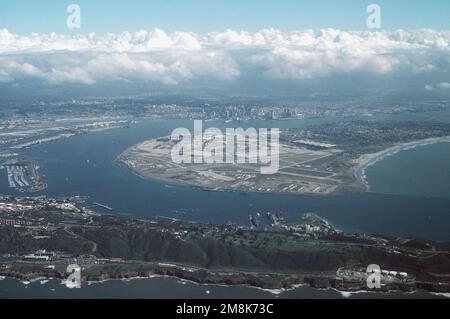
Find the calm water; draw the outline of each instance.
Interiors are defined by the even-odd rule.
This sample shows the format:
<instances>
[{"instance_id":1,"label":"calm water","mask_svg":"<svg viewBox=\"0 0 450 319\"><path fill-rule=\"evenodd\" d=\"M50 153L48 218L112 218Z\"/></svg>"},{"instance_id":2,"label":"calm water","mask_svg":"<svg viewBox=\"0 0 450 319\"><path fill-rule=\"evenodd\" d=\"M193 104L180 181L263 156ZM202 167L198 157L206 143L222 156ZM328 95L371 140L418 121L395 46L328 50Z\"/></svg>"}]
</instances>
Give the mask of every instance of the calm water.
<instances>
[{"instance_id":1,"label":"calm water","mask_svg":"<svg viewBox=\"0 0 450 319\"><path fill-rule=\"evenodd\" d=\"M388 194L365 194L323 197L319 196L302 196L255 194L245 196L238 193L216 193L180 187L174 187L142 179L113 160L128 147L147 139L167 135L176 127L192 127L192 121L182 120L149 120L129 128L119 129L85 135L33 148L22 152L23 157L37 160L42 164L41 172L50 186L42 194L54 197L79 195L88 196L90 201L109 205L118 213L141 217L167 216L192 221L222 223L230 221L243 224L247 222L249 213L283 210L289 223L299 221L303 213L311 211L316 212L346 231L417 237L444 240L450 240L450 191L449 187L450 161L442 159L450 156L450 143L443 145L439 144L402 152L375 165L366 171L374 190ZM263 291L240 287L219 287L207 288L190 284L180 284L176 279L139 280L130 283L114 282L86 287L78 291L70 291L53 281L44 286L37 282L27 286L8 280L0 282L0 297L88 297L147 297L151 298L166 297L207 297L205 290L211 290L211 297L239 296L256 298L273 296ZM325 297L329 298L340 297L339 293L332 291L316 291L306 287L295 291L282 294L285 298ZM334 120L335 119L271 122L255 122L247 125L251 126L296 127ZM5 171L0 172L0 193L19 195L8 187ZM222 126L212 122L212 126Z\"/></svg>"},{"instance_id":2,"label":"calm water","mask_svg":"<svg viewBox=\"0 0 450 319\"><path fill-rule=\"evenodd\" d=\"M98 299L194 299L227 299L239 297L241 299L272 299L276 298L287 299L311 299L318 298L337 299L348 298L357 299L362 298L366 299L375 298L447 298L443 296L435 296L423 293L407 294L392 293L388 294L360 293L344 297L341 293L334 290L318 290L307 287L301 287L297 289L276 294L258 289L241 286L230 287L211 285L200 285L171 278L154 278L150 279L140 279L128 281L110 281L98 284L87 285L79 289L68 289L57 280L51 280L42 284L38 281L25 285L16 280L6 279L0 282L0 298L6 298L13 299L17 298L50 299L54 298L73 299L79 298Z\"/></svg>"},{"instance_id":3,"label":"calm water","mask_svg":"<svg viewBox=\"0 0 450 319\"><path fill-rule=\"evenodd\" d=\"M123 150L143 140L168 134L176 127L189 127L193 122L187 121L152 120L129 128L113 130L81 136L33 148L23 152L24 157L38 160L42 166L41 171L49 185L48 189L41 194L55 197L79 195L88 196L91 202L99 202L112 207L118 213L142 217L168 216L193 221L219 223L229 222L247 223L249 213L283 210L289 222L300 221L302 214L311 211L318 213L343 229L349 231L450 240L450 198L429 198L420 196L365 194L323 197L315 196L252 194L247 196L237 193L223 193L207 192L185 187L173 187L157 182L145 180L135 175L114 160ZM0 174L0 192L18 195L8 187L5 174L3 170ZM301 121L275 122L271 125L298 126L306 123ZM449 166L448 161L441 161ZM256 126L261 123L250 123Z\"/></svg>"},{"instance_id":4,"label":"calm water","mask_svg":"<svg viewBox=\"0 0 450 319\"><path fill-rule=\"evenodd\" d=\"M373 191L395 194L402 194L416 196L424 196L433 197L450 198L450 143L445 142L436 144L418 147L412 150L402 151L393 156L388 157L367 169L367 175Z\"/></svg>"}]
</instances>

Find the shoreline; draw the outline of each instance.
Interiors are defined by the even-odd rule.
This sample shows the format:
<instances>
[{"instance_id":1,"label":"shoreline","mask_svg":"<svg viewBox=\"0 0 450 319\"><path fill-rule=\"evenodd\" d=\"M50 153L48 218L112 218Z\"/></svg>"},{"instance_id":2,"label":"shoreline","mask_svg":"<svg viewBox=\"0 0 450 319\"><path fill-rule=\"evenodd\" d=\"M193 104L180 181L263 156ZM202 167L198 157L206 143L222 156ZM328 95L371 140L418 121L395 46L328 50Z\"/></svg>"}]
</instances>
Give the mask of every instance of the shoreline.
<instances>
[{"instance_id":1,"label":"shoreline","mask_svg":"<svg viewBox=\"0 0 450 319\"><path fill-rule=\"evenodd\" d=\"M420 290L407 291L397 290L382 291L360 290L340 290L334 287L324 288L319 288L313 287L307 284L296 284L288 288L272 289L268 289L250 285L249 284L229 285L222 283L201 283L179 277L167 275L152 275L148 277L114 278L107 279L96 281L89 281L85 283L84 287L88 287L106 284L112 282L128 283L138 281L150 281L154 279L169 279L173 280L178 284L183 285L190 284L194 286L206 288L205 293L207 296L212 292L207 288L214 289L215 287L228 288L246 288L267 293L274 298L279 298L282 294L296 291L297 289L308 288L313 291L322 292L328 292L333 291L339 294L342 299L348 299L356 295L366 294L369 295L398 294L404 296L410 296L421 292L433 297L450 299L450 294L448 293L432 292ZM28 281L23 281L17 278L1 276L0 281L9 279L22 284L26 288L33 283L38 283L42 286L47 284L51 281L57 281L64 287L66 280L52 277L38 277L31 279ZM75 289L67 287L67 291Z\"/></svg>"},{"instance_id":2,"label":"shoreline","mask_svg":"<svg viewBox=\"0 0 450 319\"><path fill-rule=\"evenodd\" d=\"M353 175L359 183L364 187L366 192L370 191L370 186L367 180L366 170L370 167L383 160L388 157L398 154L400 152L410 150L418 147L436 144L441 143L450 143L450 136L443 137L439 137L420 140L405 143L397 144L393 146L375 153L365 154L362 155L358 158L352 162L357 165L353 170Z\"/></svg>"},{"instance_id":3,"label":"shoreline","mask_svg":"<svg viewBox=\"0 0 450 319\"><path fill-rule=\"evenodd\" d=\"M118 233L123 237L145 238L149 240L167 234L164 242L169 249L177 249L181 242L188 242L188 248L199 249L207 259L201 259L195 255L173 259L172 255L161 255L158 260L133 259L135 255L122 256L114 251L106 252L100 251L86 259L77 251L66 250L52 254L55 260L29 262L24 260L24 253L46 246L18 248L13 248L11 258L5 259L0 276L17 279L25 285L39 280L43 284L52 277L64 281L67 275L66 266L75 260L83 270L81 281L88 284L119 280L126 281L159 277L169 277L204 285L245 286L266 291L276 295L301 286L308 286L314 289L336 289L345 294L366 290L365 265L373 261L364 256L371 252L379 253L379 263L396 269L396 274L387 281L379 293L423 291L448 294L450 285L440 281L439 276L448 274L440 271L436 274L431 264L421 261L423 256L439 261L439 257L449 250L445 243L430 241L419 242L404 248L405 242L399 238L369 237L363 234L348 235L337 230L325 220L311 213L305 215L309 227L281 222L282 230L254 230L237 226L220 227L209 224L161 223L125 219L99 215L97 219L90 217L73 205L72 210L66 211L59 202L45 200L22 202L17 199L9 201L12 206L16 203L40 205L45 208L50 206L61 207L52 216L56 229L66 229L68 224L78 227L71 232L75 234L85 234L82 238L78 238L73 244L88 242L96 244L104 242L104 234L108 236L106 243L116 236L119 229L126 225L129 230ZM415 279L420 273L414 273L397 276L403 270L407 269L402 258L397 255L403 253L414 254L411 269L420 269L424 272L430 271L434 276ZM210 260L216 256L218 249L226 249L239 258L229 261L229 254L211 264ZM324 256L328 258L341 258L339 262L330 264L317 260L316 256ZM264 245L265 238L278 239L277 247ZM137 247L137 254L159 252L157 247L141 250ZM250 256L263 262L242 261L241 256ZM266 254L278 257L276 262L264 261ZM243 237L253 237L253 243L238 242ZM201 249L204 243L214 245L213 249ZM23 217L33 219L35 214L31 212ZM318 228L313 233L309 231L311 224ZM299 241L293 233L306 238ZM72 219L67 220L68 212L72 213ZM289 262L294 258L299 261L295 264ZM220 241L228 243L224 245L214 244ZM317 248L318 242L327 246ZM23 231L12 235L21 235ZM342 254L343 249L349 252ZM50 263L53 268L46 267Z\"/></svg>"},{"instance_id":4,"label":"shoreline","mask_svg":"<svg viewBox=\"0 0 450 319\"><path fill-rule=\"evenodd\" d=\"M367 180L366 170L372 166L388 157L395 155L400 152L416 148L417 147L431 145L439 143L450 143L450 136L445 136L441 137L436 137L398 144L374 153L363 154L351 163L355 166L349 171L355 180L352 185L364 193L370 192L371 188L369 183ZM144 180L151 180L165 183L171 186L180 187L186 187L205 191L220 192L242 192L258 194L290 195L315 196L329 196L338 195L343 194L336 190L329 193L310 193L306 192L298 194L293 194L281 192L252 192L222 188L217 189L195 186L191 184L178 181L150 176L143 174L138 170L130 165L121 157L126 153L135 149L144 142L142 142L127 149L116 157L117 162L125 167L135 175ZM356 193L360 191L351 191L348 193Z\"/></svg>"},{"instance_id":5,"label":"shoreline","mask_svg":"<svg viewBox=\"0 0 450 319\"><path fill-rule=\"evenodd\" d=\"M179 180L175 180L170 178L166 178L158 177L154 175L149 176L142 173L142 172L131 165L125 160L121 157L125 154L139 145L139 144L126 150L117 156L114 161L128 170L134 175L139 178L146 181L152 181L162 183L170 187L181 187L195 190L199 190L204 192L227 193L234 193L247 195L252 194L265 194L274 195L297 196L322 196L320 197L332 196L342 194L334 190L328 193L311 193L307 192L299 193L279 192L273 191L269 192L265 191L252 191L218 187L214 188L195 185L191 183L185 182Z\"/></svg>"}]
</instances>

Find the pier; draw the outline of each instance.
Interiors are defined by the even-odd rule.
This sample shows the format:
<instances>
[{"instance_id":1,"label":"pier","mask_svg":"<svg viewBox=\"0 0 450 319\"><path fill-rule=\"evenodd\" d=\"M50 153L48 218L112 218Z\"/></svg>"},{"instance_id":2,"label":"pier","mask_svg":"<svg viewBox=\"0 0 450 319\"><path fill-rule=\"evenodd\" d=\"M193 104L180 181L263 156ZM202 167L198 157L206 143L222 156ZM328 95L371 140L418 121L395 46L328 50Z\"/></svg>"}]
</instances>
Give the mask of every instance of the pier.
<instances>
[{"instance_id":1,"label":"pier","mask_svg":"<svg viewBox=\"0 0 450 319\"><path fill-rule=\"evenodd\" d=\"M106 205L95 202L94 203L93 202L94 206L100 207L105 209L109 211L113 211L113 208L110 207Z\"/></svg>"}]
</instances>

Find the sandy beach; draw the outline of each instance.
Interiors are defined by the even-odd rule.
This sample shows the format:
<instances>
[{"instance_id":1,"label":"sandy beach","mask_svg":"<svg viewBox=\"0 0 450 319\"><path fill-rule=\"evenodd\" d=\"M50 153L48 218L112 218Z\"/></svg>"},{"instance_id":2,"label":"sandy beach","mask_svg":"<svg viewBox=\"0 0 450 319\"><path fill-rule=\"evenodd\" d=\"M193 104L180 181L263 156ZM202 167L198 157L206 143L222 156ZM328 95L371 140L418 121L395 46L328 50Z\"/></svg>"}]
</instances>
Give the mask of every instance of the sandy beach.
<instances>
[{"instance_id":1,"label":"sandy beach","mask_svg":"<svg viewBox=\"0 0 450 319\"><path fill-rule=\"evenodd\" d=\"M402 151L413 149L417 147L429 145L439 143L450 142L450 136L433 138L398 144L384 150L374 153L369 154L365 154L361 156L357 159L352 162L355 164L354 175L357 179L366 189L368 191L370 190L370 186L368 182L367 183L366 169L387 157L392 156Z\"/></svg>"}]
</instances>

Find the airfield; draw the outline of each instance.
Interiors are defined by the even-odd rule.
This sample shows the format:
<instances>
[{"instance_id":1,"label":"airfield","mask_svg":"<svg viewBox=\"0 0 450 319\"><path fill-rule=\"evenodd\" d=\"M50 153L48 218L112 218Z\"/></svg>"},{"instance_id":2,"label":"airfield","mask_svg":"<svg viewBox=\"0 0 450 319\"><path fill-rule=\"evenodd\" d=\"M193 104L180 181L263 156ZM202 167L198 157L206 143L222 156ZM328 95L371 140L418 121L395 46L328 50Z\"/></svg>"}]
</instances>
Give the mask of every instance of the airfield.
<instances>
[{"instance_id":1,"label":"airfield","mask_svg":"<svg viewBox=\"0 0 450 319\"><path fill-rule=\"evenodd\" d=\"M245 193L275 193L298 194L330 194L335 193L338 187L343 184L342 173L328 165L341 151L331 146L321 149L312 149L294 145L280 144L279 169L277 173L270 175L261 174L261 164L235 164L219 163L212 164L174 163L171 156L173 145L168 137L146 141L130 148L119 156L118 160L134 172L144 178L162 181L168 184L197 187L205 190L218 191L233 191Z\"/></svg>"}]
</instances>

